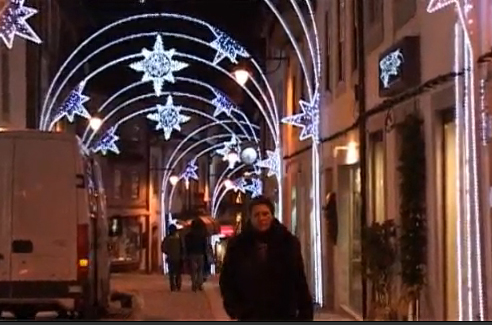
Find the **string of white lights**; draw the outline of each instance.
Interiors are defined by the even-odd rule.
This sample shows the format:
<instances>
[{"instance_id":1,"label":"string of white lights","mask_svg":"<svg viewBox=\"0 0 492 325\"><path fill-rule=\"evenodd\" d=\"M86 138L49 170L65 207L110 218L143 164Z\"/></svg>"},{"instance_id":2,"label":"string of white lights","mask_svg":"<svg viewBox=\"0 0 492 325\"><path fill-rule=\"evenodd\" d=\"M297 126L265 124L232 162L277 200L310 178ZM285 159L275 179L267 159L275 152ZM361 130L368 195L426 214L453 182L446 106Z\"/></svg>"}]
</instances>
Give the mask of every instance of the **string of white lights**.
<instances>
[{"instance_id":1,"label":"string of white lights","mask_svg":"<svg viewBox=\"0 0 492 325\"><path fill-rule=\"evenodd\" d=\"M172 171L170 170L171 164L177 154L181 149L183 145L195 137L202 132L214 126L222 124L218 121L216 122L207 124L200 127L195 130L189 134L182 140L178 144L171 154L168 160L164 169L165 171L163 176L162 189L162 193L161 197L162 201L162 206L161 210L164 215L164 217L167 212L166 207L166 198L167 188L170 176ZM234 135L233 133L230 134Z\"/></svg>"},{"instance_id":2,"label":"string of white lights","mask_svg":"<svg viewBox=\"0 0 492 325\"><path fill-rule=\"evenodd\" d=\"M273 124L270 120L262 105L259 101L248 88L238 84L240 86L241 86L248 95L253 101L261 112L265 118L266 123L271 132L272 136L276 138L278 133L278 124ZM97 69L85 78L84 83L86 83L99 74L112 67L123 62L131 60L141 56L139 54L134 54L125 56L108 63ZM207 65L223 73L231 79L235 81L235 78L232 74L218 66L213 65L208 61L193 55L183 53L179 52L175 52L175 55L187 58ZM257 83L255 83L254 79L251 79L252 83L256 86L261 96L266 99L264 92L262 92ZM48 114L51 113L52 106L51 105L49 111L48 109ZM54 126L54 123L52 122L50 128ZM52 104L54 104L54 100Z\"/></svg>"},{"instance_id":3,"label":"string of white lights","mask_svg":"<svg viewBox=\"0 0 492 325\"><path fill-rule=\"evenodd\" d=\"M286 33L297 56L300 65L303 72L309 98L311 100L314 93L313 86L309 77L310 75L306 67L306 63L303 56L301 51L293 34L288 26L286 22L282 17L282 16L277 9L270 0L264 0L267 5L277 18ZM302 17L299 18L302 19Z\"/></svg>"},{"instance_id":4,"label":"string of white lights","mask_svg":"<svg viewBox=\"0 0 492 325\"><path fill-rule=\"evenodd\" d=\"M456 152L456 160L457 164L456 169L456 194L457 198L456 203L457 207L456 211L457 217L456 228L457 262L456 266L457 274L458 306L458 317L459 321L464 321L463 308L463 287L462 283L463 275L462 240L463 236L462 233L461 184L462 173L461 152L461 137L462 105L463 103L460 94L460 78L457 73L461 71L460 60L460 37L460 28L459 24L455 24L454 55L454 69L457 74L455 78L455 108L456 130L456 138L455 142Z\"/></svg>"},{"instance_id":5,"label":"string of white lights","mask_svg":"<svg viewBox=\"0 0 492 325\"><path fill-rule=\"evenodd\" d=\"M217 191L216 197L212 197L211 204L212 217L216 219L216 213L220 204L220 202L224 195L220 196L219 195L220 190L223 186L225 188L224 192L226 192L231 189L229 189L225 186L224 179L226 176L228 180L232 174L233 175L239 171L247 165L243 164L242 164L231 170L225 170L221 176L216 180L216 183L214 187ZM217 199L218 196L219 199Z\"/></svg>"},{"instance_id":6,"label":"string of white lights","mask_svg":"<svg viewBox=\"0 0 492 325\"><path fill-rule=\"evenodd\" d=\"M204 125L200 127L192 132L184 139L178 144L176 149L172 153L167 161L164 171L161 186L161 224L163 225L162 229L162 236L165 236L166 228L166 218L170 215L167 209L166 201L167 197L167 190L170 177L173 172L170 167L172 167L170 163L174 158L176 154L187 141L189 141L195 137L200 133L210 128L224 124L231 124L235 122L231 120L223 120L219 122L212 122Z\"/></svg>"},{"instance_id":7,"label":"string of white lights","mask_svg":"<svg viewBox=\"0 0 492 325\"><path fill-rule=\"evenodd\" d=\"M49 117L44 120L49 119L50 112L51 112L62 90L66 85L72 76L88 62L92 58L101 52L115 45L125 42L145 37L155 36L159 35L185 39L210 47L210 44L200 39L184 34L165 32L146 32L122 37L101 47L79 62L75 68L71 70L67 77L62 81L50 104L46 114ZM270 98L269 102L266 95L255 78L251 76L251 80L267 106L270 116L274 125L278 125L279 121L275 114L278 110L275 100L273 96L273 92L268 82L266 77L255 60L251 58L251 61L257 69L256 73L261 77L268 91ZM86 83L91 79L111 67L127 60L131 60L141 56L141 54L136 54L134 55L130 55L108 63L95 71L85 78ZM205 60L205 63L214 67L219 67ZM244 89L246 89L244 85L237 84ZM230 78L235 79L230 73L228 73ZM225 70L222 69L218 71L224 72Z\"/></svg>"},{"instance_id":8,"label":"string of white lights","mask_svg":"<svg viewBox=\"0 0 492 325\"><path fill-rule=\"evenodd\" d=\"M139 101L155 97L153 93L148 93L131 99L121 104L115 108L107 115L101 120L101 127L106 124L109 120L121 110ZM236 120L233 116L229 116L238 126L244 134L248 136L249 140L253 140L258 144L258 138L256 133L253 129L259 129L259 126L250 123L249 119L245 122ZM192 98L208 104L213 105L209 99L199 96L192 94L181 92L164 92L164 94L182 97ZM86 128L82 138L82 142L87 146L98 132L98 130L92 130L89 125ZM252 138L248 133L242 124L246 124L252 132ZM91 132L90 137L86 140L88 133Z\"/></svg>"}]
</instances>

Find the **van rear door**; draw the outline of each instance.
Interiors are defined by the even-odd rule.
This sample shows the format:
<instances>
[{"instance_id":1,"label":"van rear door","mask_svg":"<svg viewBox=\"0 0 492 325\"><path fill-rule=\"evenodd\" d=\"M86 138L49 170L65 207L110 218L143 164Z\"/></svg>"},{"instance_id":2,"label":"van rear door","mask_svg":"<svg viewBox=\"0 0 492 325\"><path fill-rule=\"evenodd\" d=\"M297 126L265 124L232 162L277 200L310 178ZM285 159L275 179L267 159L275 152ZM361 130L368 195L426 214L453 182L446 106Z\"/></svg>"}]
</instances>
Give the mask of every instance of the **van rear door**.
<instances>
[{"instance_id":1,"label":"van rear door","mask_svg":"<svg viewBox=\"0 0 492 325\"><path fill-rule=\"evenodd\" d=\"M16 139L14 155L14 182L12 257L11 269L12 275L12 281L28 281L33 283L33 288L38 286L51 290L46 283L75 281L77 277L77 229L76 164L74 160L76 147L69 141L63 139L27 137ZM35 294L43 295L42 291Z\"/></svg>"},{"instance_id":2,"label":"van rear door","mask_svg":"<svg viewBox=\"0 0 492 325\"><path fill-rule=\"evenodd\" d=\"M6 298L10 296L10 283L11 277L10 272L11 256L11 252L10 248L12 239L11 234L12 208L11 201L12 203L12 179L13 157L13 141L11 138L3 137L0 141L0 298Z\"/></svg>"}]
</instances>

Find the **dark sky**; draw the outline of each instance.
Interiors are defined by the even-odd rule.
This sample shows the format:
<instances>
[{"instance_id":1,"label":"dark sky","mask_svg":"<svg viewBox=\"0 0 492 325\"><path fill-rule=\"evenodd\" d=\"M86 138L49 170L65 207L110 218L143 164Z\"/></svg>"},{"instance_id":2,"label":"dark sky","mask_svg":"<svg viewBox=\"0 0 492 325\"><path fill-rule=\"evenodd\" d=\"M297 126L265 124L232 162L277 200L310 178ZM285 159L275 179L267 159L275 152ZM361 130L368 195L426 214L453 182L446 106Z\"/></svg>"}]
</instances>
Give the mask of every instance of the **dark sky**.
<instances>
[{"instance_id":1,"label":"dark sky","mask_svg":"<svg viewBox=\"0 0 492 325\"><path fill-rule=\"evenodd\" d=\"M224 31L238 41L261 63L264 52L263 43L261 38L262 22L262 14L265 10L263 0L146 0L142 4L141 0L81 0L78 4L83 4L85 13L78 27L81 40L85 39L101 28L123 18L144 13L176 13L198 18ZM155 19L153 20L138 20L113 29L94 41L85 50L83 56L90 54L105 44L121 37L133 34L158 31L188 34L209 41L213 41L213 35L207 28L174 19ZM102 93L112 93L131 83L140 80L142 73L131 70L125 63L101 73L91 84L91 88ZM143 48L152 49L155 38L146 37L118 45L97 55L94 60L90 61L91 71L113 60L130 54L139 53ZM226 88L230 87L231 80L216 71L202 64L194 64L179 73L180 76L196 78L214 84L220 84ZM203 57L211 61L215 53L212 49L193 42L172 38L164 38L165 49L174 48L178 51ZM71 4L67 1L62 1L67 5L66 9L75 17L80 16L81 8ZM198 91L194 89L183 89L183 85L168 85L165 89L173 91ZM221 65L224 69L233 70L233 66L226 59Z\"/></svg>"}]
</instances>

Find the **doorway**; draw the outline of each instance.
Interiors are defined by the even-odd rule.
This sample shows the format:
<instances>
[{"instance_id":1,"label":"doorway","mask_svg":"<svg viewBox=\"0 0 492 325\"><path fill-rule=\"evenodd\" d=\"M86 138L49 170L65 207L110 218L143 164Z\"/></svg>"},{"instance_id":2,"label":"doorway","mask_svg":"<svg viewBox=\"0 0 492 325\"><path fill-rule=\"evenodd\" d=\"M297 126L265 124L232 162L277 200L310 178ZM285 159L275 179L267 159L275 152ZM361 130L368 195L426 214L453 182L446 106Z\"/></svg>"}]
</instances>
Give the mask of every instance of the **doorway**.
<instances>
[{"instance_id":1,"label":"doorway","mask_svg":"<svg viewBox=\"0 0 492 325\"><path fill-rule=\"evenodd\" d=\"M340 195L338 196L339 218L339 249L342 261L340 267L342 271L339 287L344 294L343 304L356 314L362 315L362 290L361 255L361 236L360 213L360 168L357 163L356 165L342 165L338 167L338 188Z\"/></svg>"},{"instance_id":2,"label":"doorway","mask_svg":"<svg viewBox=\"0 0 492 325\"><path fill-rule=\"evenodd\" d=\"M443 178L442 182L443 200L443 217L444 243L445 247L444 254L444 282L446 305L446 321L454 321L458 320L458 307L457 302L458 293L457 258L456 254L457 244L456 240L457 232L457 194L456 181L457 177L456 126L453 111L445 114L443 119L442 138L442 160Z\"/></svg>"}]
</instances>

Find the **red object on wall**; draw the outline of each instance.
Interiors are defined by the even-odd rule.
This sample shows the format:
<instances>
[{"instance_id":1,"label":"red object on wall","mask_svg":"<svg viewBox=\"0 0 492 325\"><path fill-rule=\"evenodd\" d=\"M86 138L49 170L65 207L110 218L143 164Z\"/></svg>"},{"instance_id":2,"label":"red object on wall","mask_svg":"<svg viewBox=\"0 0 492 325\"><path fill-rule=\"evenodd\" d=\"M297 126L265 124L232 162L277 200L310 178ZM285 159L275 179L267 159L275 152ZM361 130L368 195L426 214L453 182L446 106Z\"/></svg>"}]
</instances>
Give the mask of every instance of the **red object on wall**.
<instances>
[{"instance_id":1,"label":"red object on wall","mask_svg":"<svg viewBox=\"0 0 492 325\"><path fill-rule=\"evenodd\" d=\"M226 236L232 236L234 233L234 227L229 225L225 226L220 226L220 234Z\"/></svg>"}]
</instances>

